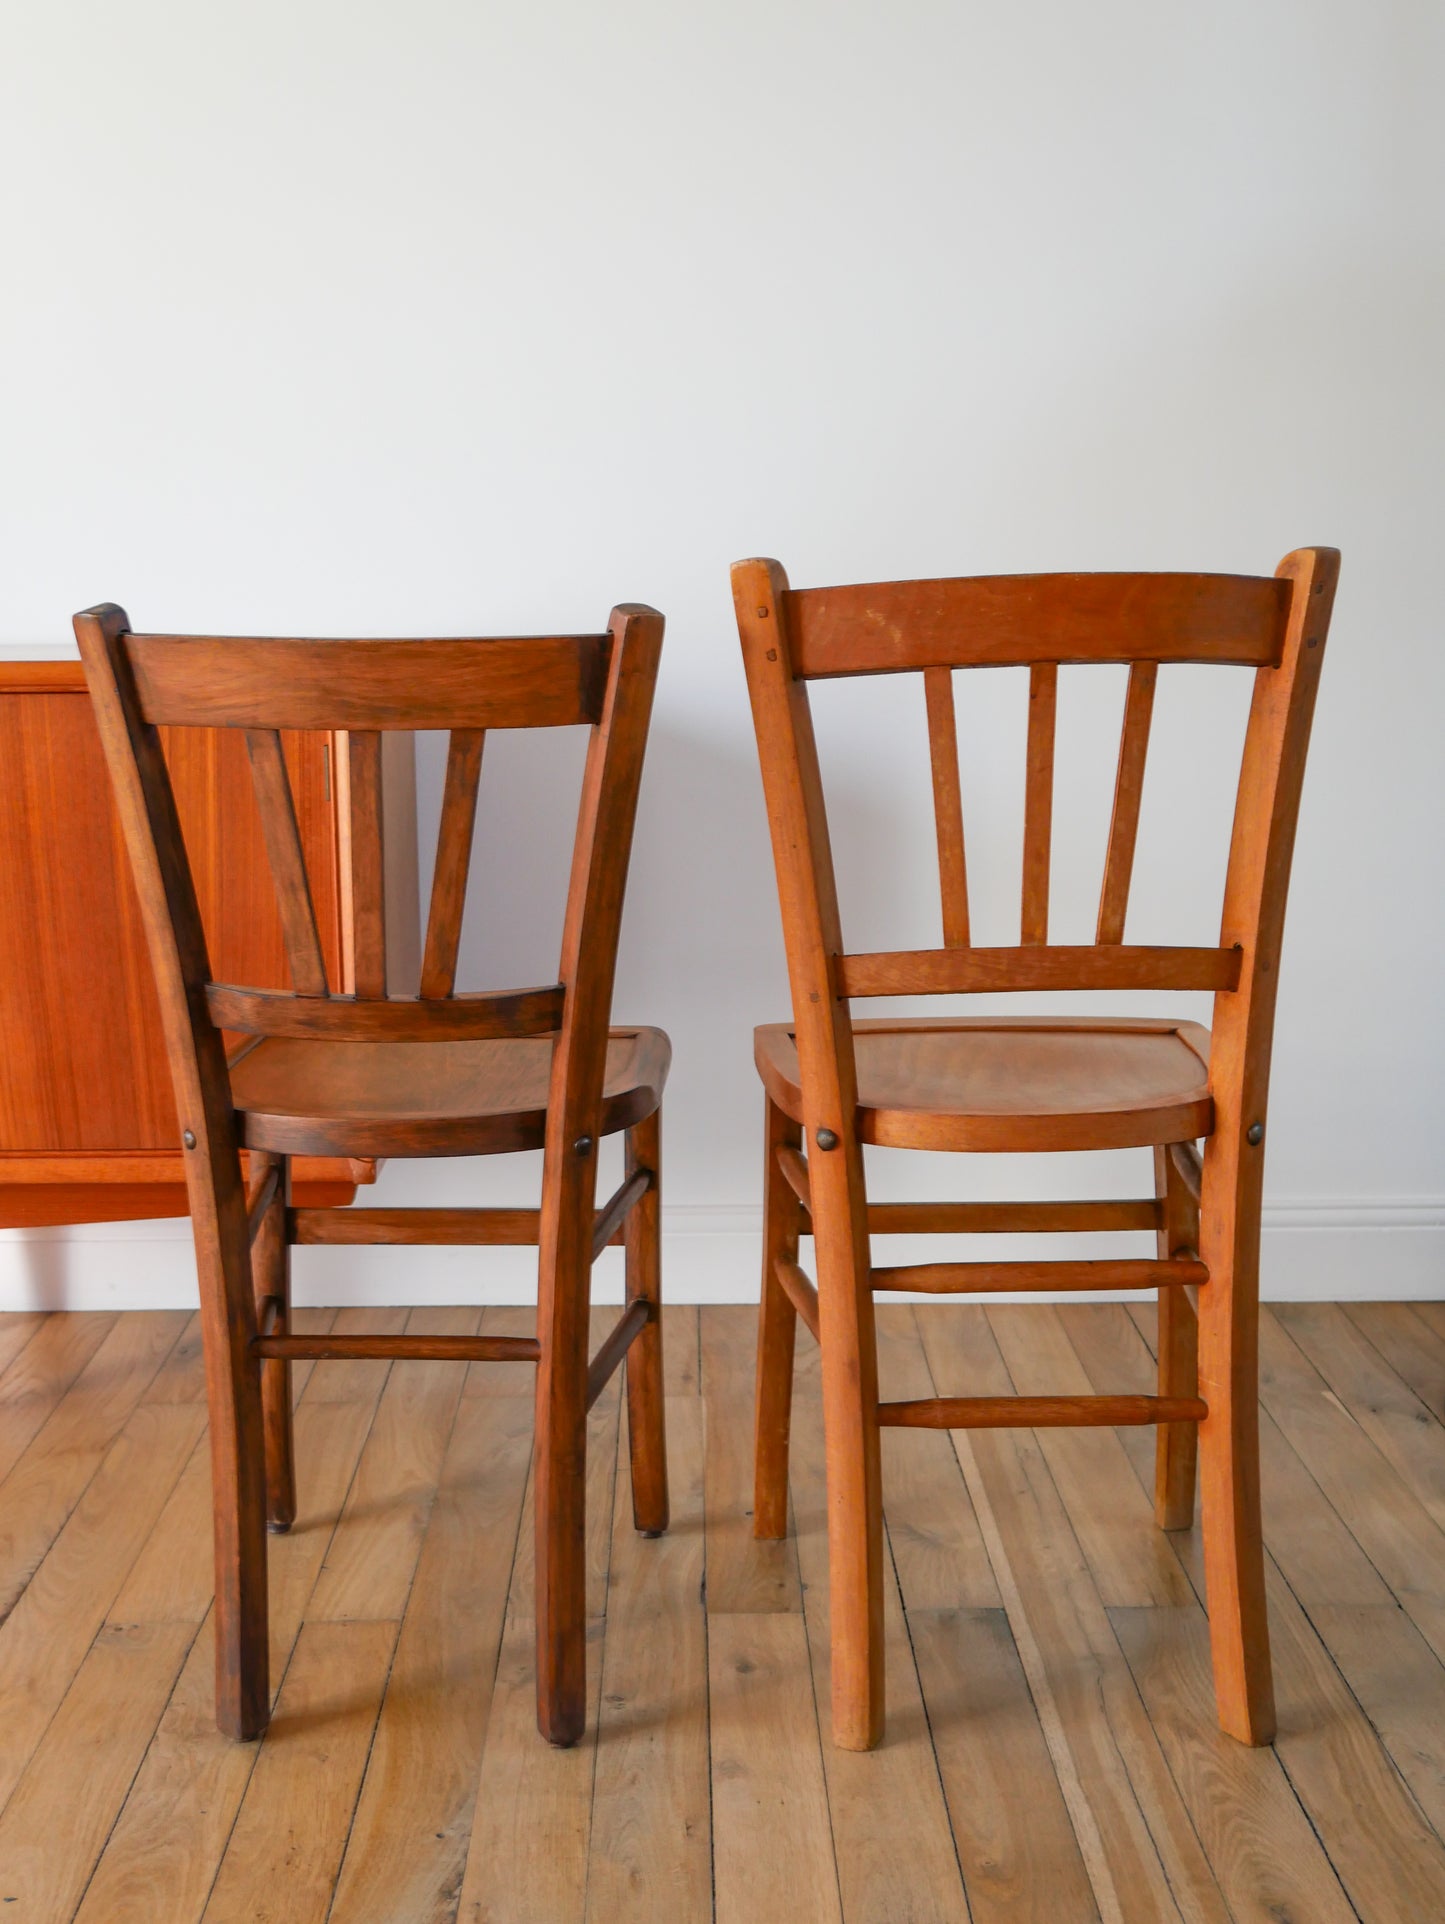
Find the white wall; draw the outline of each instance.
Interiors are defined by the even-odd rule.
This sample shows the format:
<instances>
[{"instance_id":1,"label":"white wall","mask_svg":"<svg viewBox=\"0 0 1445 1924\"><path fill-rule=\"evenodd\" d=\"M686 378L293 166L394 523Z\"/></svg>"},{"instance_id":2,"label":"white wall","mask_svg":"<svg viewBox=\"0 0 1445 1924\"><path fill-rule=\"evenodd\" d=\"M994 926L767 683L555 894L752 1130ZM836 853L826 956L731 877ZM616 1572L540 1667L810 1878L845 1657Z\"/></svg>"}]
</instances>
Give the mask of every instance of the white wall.
<instances>
[{"instance_id":1,"label":"white wall","mask_svg":"<svg viewBox=\"0 0 1445 1924\"><path fill-rule=\"evenodd\" d=\"M1438 1293L1445 1277L1445 1168L1438 1117L1442 1062L1441 481L1445 17L1426 0L1256 0L1190 10L1131 0L1021 5L583 4L88 4L11 0L0 55L3 443L0 485L0 641L24 649L64 642L70 611L109 596L147 627L379 633L595 627L616 598L650 599L670 620L615 1006L671 1030L677 1054L666 1141L674 1293L752 1294L759 1157L750 1025L787 1011L769 859L726 575L737 555L777 553L799 583L948 572L1147 567L1267 572L1295 544L1338 544L1345 563L1301 825L1278 1025L1265 1288L1304 1295ZM873 683L822 702L854 944L936 939L919 689ZM1222 671L1177 670L1162 696L1131 935L1212 939L1223 824L1198 803L1209 738L1239 716L1243 687ZM559 872L566 823L551 789L572 751L552 741L494 755L466 964L478 987L550 953L557 925L520 909L520 887ZM190 1288L183 1224L10 1237L0 1256L4 1300L151 1300ZM978 923L1006 940L1016 898L1022 692L975 676L960 701ZM1107 669L1065 676L1061 809L1057 933L1086 923L1102 847L1120 683ZM317 1294L516 1294L527 1278L453 1251L319 1267L302 1284ZM928 1169L912 1193L1111 1191L1145 1176L1138 1156L1052 1171L998 1163ZM387 1170L386 1198L489 1196L536 1173L470 1164ZM436 745L424 757L423 834L436 817ZM908 1193L893 1161L877 1169L878 1193Z\"/></svg>"}]
</instances>

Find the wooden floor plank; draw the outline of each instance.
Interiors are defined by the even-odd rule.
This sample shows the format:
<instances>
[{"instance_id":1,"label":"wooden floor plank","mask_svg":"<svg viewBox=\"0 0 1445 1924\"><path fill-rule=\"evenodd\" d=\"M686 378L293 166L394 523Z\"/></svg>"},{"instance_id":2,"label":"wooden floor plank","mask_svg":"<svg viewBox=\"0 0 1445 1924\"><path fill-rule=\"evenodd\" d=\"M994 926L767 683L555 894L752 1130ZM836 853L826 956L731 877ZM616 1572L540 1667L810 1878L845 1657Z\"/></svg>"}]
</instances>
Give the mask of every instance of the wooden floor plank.
<instances>
[{"instance_id":1,"label":"wooden floor plank","mask_svg":"<svg viewBox=\"0 0 1445 1924\"><path fill-rule=\"evenodd\" d=\"M1163 1756L1039 1445L1030 1431L954 1432L1016 1641L1101 1916L1143 1923L1187 1917L1228 1918L1190 1817ZM1014 1389L983 1311L927 1306L918 1316L933 1377L956 1394L1008 1394Z\"/></svg>"},{"instance_id":2,"label":"wooden floor plank","mask_svg":"<svg viewBox=\"0 0 1445 1924\"><path fill-rule=\"evenodd\" d=\"M1436 1332L1413 1304L1376 1302L1340 1304L1342 1311L1437 1420L1445 1420L1445 1338Z\"/></svg>"},{"instance_id":3,"label":"wooden floor plank","mask_svg":"<svg viewBox=\"0 0 1445 1924\"><path fill-rule=\"evenodd\" d=\"M346 1840L395 1643L397 1624L379 1620L305 1623L203 1917L206 1924L314 1924L325 1915Z\"/></svg>"},{"instance_id":4,"label":"wooden floor plank","mask_svg":"<svg viewBox=\"0 0 1445 1924\"><path fill-rule=\"evenodd\" d=\"M1272 1749L1251 1750L1219 1732L1215 1719L1206 1622L1198 1609L1115 1610L1111 1615L1177 1779L1193 1811L1211 1861L1239 1924L1274 1924L1283 1917L1318 1924L1348 1924L1353 1913L1326 1854L1315 1837Z\"/></svg>"},{"instance_id":5,"label":"wooden floor plank","mask_svg":"<svg viewBox=\"0 0 1445 1924\"><path fill-rule=\"evenodd\" d=\"M711 1308L703 1322L701 1341L701 1387L706 1409L707 1606L710 1613L733 1614L752 1611L801 1611L801 1597L794 1546L790 1541L761 1542L753 1538L753 1405L757 1312L752 1306L732 1305ZM799 1347L810 1339L802 1332Z\"/></svg>"},{"instance_id":6,"label":"wooden floor plank","mask_svg":"<svg viewBox=\"0 0 1445 1924\"><path fill-rule=\"evenodd\" d=\"M703 1406L698 1394L667 1396L671 1520L668 1532L657 1540L640 1537L632 1524L630 1482L623 1462L617 1473L585 1910L589 1924L703 1924L712 1917L707 1632L704 1603Z\"/></svg>"},{"instance_id":7,"label":"wooden floor plank","mask_svg":"<svg viewBox=\"0 0 1445 1924\"><path fill-rule=\"evenodd\" d=\"M42 1327L19 1349L0 1381L0 1481L8 1474L112 1330L117 1319L111 1314L56 1313L46 1316Z\"/></svg>"},{"instance_id":8,"label":"wooden floor plank","mask_svg":"<svg viewBox=\"0 0 1445 1924\"><path fill-rule=\"evenodd\" d=\"M842 1915L806 1633L800 1613L758 1610L734 1615L710 1613L708 1621L714 1846L715 1910L716 1924L756 1924L763 1919L787 1920L787 1924L841 1924ZM707 1333L704 1329L704 1382L706 1387Z\"/></svg>"},{"instance_id":9,"label":"wooden floor plank","mask_svg":"<svg viewBox=\"0 0 1445 1924\"><path fill-rule=\"evenodd\" d=\"M468 1367L465 1363L410 1360L392 1364L351 1490L306 1614L308 1621L372 1618L401 1621ZM430 1308L412 1311L406 1326L410 1334L462 1335L475 1333L481 1315L477 1308Z\"/></svg>"},{"instance_id":10,"label":"wooden floor plank","mask_svg":"<svg viewBox=\"0 0 1445 1924\"><path fill-rule=\"evenodd\" d=\"M42 1425L0 1487L0 1618L10 1609L101 1466L110 1447L184 1327L185 1315L179 1312L138 1312L119 1318L92 1357Z\"/></svg>"},{"instance_id":11,"label":"wooden floor plank","mask_svg":"<svg viewBox=\"0 0 1445 1924\"><path fill-rule=\"evenodd\" d=\"M1263 1402L1345 1525L1436 1652L1445 1659L1445 1536L1413 1491L1327 1384L1278 1320L1266 1311L1261 1318L1261 1391Z\"/></svg>"},{"instance_id":12,"label":"wooden floor plank","mask_svg":"<svg viewBox=\"0 0 1445 1924\"><path fill-rule=\"evenodd\" d=\"M907 1609L1000 1608L1000 1597L972 1503L949 1436L944 1431L886 1428L881 1437L885 1517L891 1551ZM911 1304L884 1303L877 1309L880 1397L890 1400L923 1399L935 1393ZM816 1375L816 1345L803 1333L798 1344L808 1372Z\"/></svg>"},{"instance_id":13,"label":"wooden floor plank","mask_svg":"<svg viewBox=\"0 0 1445 1924\"><path fill-rule=\"evenodd\" d=\"M67 1691L120 1586L166 1502L200 1434L204 1414L193 1405L137 1407L0 1629L0 1807L7 1801Z\"/></svg>"},{"instance_id":14,"label":"wooden floor plank","mask_svg":"<svg viewBox=\"0 0 1445 1924\"><path fill-rule=\"evenodd\" d=\"M1081 1428L1039 1431L1036 1436L1105 1606L1144 1607L1187 1604L1194 1593L1166 1534L1135 1514L1123 1515L1115 1498L1120 1476L1132 1477L1115 1430ZM1088 1394L1093 1387L1052 1305L1013 1305L990 1308L987 1318L1016 1390L1027 1395Z\"/></svg>"},{"instance_id":15,"label":"wooden floor plank","mask_svg":"<svg viewBox=\"0 0 1445 1924\"><path fill-rule=\"evenodd\" d=\"M908 1613L907 1622L974 1924L1093 1924L1099 1912L1005 1611L930 1608Z\"/></svg>"},{"instance_id":16,"label":"wooden floor plank","mask_svg":"<svg viewBox=\"0 0 1445 1924\"><path fill-rule=\"evenodd\" d=\"M43 1328L51 1313L44 1311L14 1311L0 1315L0 1399L4 1394L4 1378L11 1366L33 1338Z\"/></svg>"},{"instance_id":17,"label":"wooden floor plank","mask_svg":"<svg viewBox=\"0 0 1445 1924\"><path fill-rule=\"evenodd\" d=\"M55 1924L72 1917L167 1700L194 1633L191 1626L174 1622L103 1627L0 1819L0 1904L8 1924Z\"/></svg>"},{"instance_id":18,"label":"wooden floor plank","mask_svg":"<svg viewBox=\"0 0 1445 1924\"><path fill-rule=\"evenodd\" d=\"M1442 1805L1440 1761L1445 1750L1437 1720L1420 1707L1445 1700L1445 1673L1286 1443L1266 1416L1261 1424L1270 1615L1280 1728L1275 1749L1316 1833L1330 1842L1330 1855L1354 1902L1369 1914L1408 1915L1416 1894L1439 1874L1433 1838L1423 1833L1401 1775L1426 1813ZM1202 1603L1205 1593L1198 1529L1173 1535ZM1141 1463L1134 1506L1141 1523L1152 1509L1152 1471ZM1080 1309L1073 1313L1076 1332L1114 1311ZM1358 1810L1369 1809L1368 1836L1358 1836ZM1333 1841L1348 1832L1354 1842L1346 1852ZM1209 1709L1207 1676L1201 1701ZM1381 1901L1405 1908L1380 1910ZM1132 1507L1120 1493L1121 1512Z\"/></svg>"},{"instance_id":19,"label":"wooden floor plank","mask_svg":"<svg viewBox=\"0 0 1445 1924\"><path fill-rule=\"evenodd\" d=\"M602 1654L618 1454L620 1375L613 1375L589 1417L587 1443L587 1725L582 1741L567 1751L553 1749L539 1737L536 1720L534 1496L530 1478L520 1528L458 1912L459 1924L581 1924L585 1914ZM590 1342L594 1348L616 1312L593 1312Z\"/></svg>"},{"instance_id":20,"label":"wooden floor plank","mask_svg":"<svg viewBox=\"0 0 1445 1924\"><path fill-rule=\"evenodd\" d=\"M175 1619L205 1618L87 1892L75 1924L194 1924L204 1907L261 1747L225 1738L215 1726L215 1649L210 1618L209 1523L200 1530L201 1552L178 1563L176 1585L166 1589L164 1558L143 1554L112 1609L117 1620L123 1604L159 1613L167 1601ZM303 1401L295 1418L299 1516L289 1533L268 1539L272 1687L277 1690L286 1673L303 1615L372 1420L372 1406L358 1401ZM197 1490L209 1496L209 1473L202 1472ZM181 1485L190 1484L195 1470L189 1464Z\"/></svg>"},{"instance_id":21,"label":"wooden floor plank","mask_svg":"<svg viewBox=\"0 0 1445 1924\"><path fill-rule=\"evenodd\" d=\"M481 1361L467 1367L464 1395L515 1395L531 1399L535 1396L536 1369L534 1364L508 1361ZM481 1332L487 1336L535 1337L537 1333L537 1312L534 1305L489 1307L482 1312Z\"/></svg>"},{"instance_id":22,"label":"wooden floor plank","mask_svg":"<svg viewBox=\"0 0 1445 1924\"><path fill-rule=\"evenodd\" d=\"M346 1360L330 1359L316 1362L305 1388L305 1396L312 1401L354 1401L374 1405L379 1397L393 1364L385 1360ZM404 1307L345 1307L336 1312L331 1328L339 1335L395 1335L405 1331L410 1312Z\"/></svg>"},{"instance_id":23,"label":"wooden floor plank","mask_svg":"<svg viewBox=\"0 0 1445 1924\"><path fill-rule=\"evenodd\" d=\"M791 1482L798 1554L815 1699L822 1728L822 1752L844 1924L868 1924L884 1918L892 1924L952 1924L968 1907L891 1555L885 1562L887 1733L881 1749L865 1755L836 1748L829 1737L829 1707L831 1702L825 1455L817 1348L809 1340L799 1355L792 1433ZM907 1371L907 1337L912 1334L913 1370L927 1369L907 1310L891 1334L895 1379ZM952 1563L955 1540L941 1517L939 1563ZM914 1867L905 1887L899 1888L898 1863Z\"/></svg>"},{"instance_id":24,"label":"wooden floor plank","mask_svg":"<svg viewBox=\"0 0 1445 1924\"><path fill-rule=\"evenodd\" d=\"M5 1916L75 1924L200 1924L200 1916L356 1924L610 1924L610 1919L862 1924L1090 1924L1093 1919L1399 1924L1445 1916L1445 1312L1430 1304L1285 1307L1264 1317L1262 1466L1280 1732L1273 1751L1251 1752L1216 1734L1198 1529L1162 1537L1152 1528L1153 1432L890 1433L884 1440L889 1732L877 1753L840 1753L828 1742L826 1543L817 1349L800 1335L792 1471L793 1538L774 1547L750 1539L754 1310L669 1310L665 1350L675 1523L655 1542L632 1532L616 1377L589 1422L589 1731L574 1752L553 1752L535 1733L529 1468L534 1372L509 1366L324 1363L295 1369L300 1517L269 1544L277 1720L263 1745L230 1744L214 1728L208 1461L198 1323L185 1316L0 1319L0 1528L60 1517L0 1631L0 1896ZM885 1395L1153 1388L1151 1305L886 1306L878 1318ZM525 1311L412 1312L416 1326L532 1326ZM350 1331L403 1327L405 1311L297 1312ZM593 1348L617 1317L594 1315Z\"/></svg>"},{"instance_id":25,"label":"wooden floor plank","mask_svg":"<svg viewBox=\"0 0 1445 1924\"><path fill-rule=\"evenodd\" d=\"M1445 1426L1382 1356L1336 1304L1279 1304L1270 1311L1439 1527L1445 1527Z\"/></svg>"},{"instance_id":26,"label":"wooden floor plank","mask_svg":"<svg viewBox=\"0 0 1445 1924\"><path fill-rule=\"evenodd\" d=\"M696 1304L676 1304L665 1302L663 1310L664 1386L667 1397L698 1396L701 1388L700 1335L700 1310Z\"/></svg>"},{"instance_id":27,"label":"wooden floor plank","mask_svg":"<svg viewBox=\"0 0 1445 1924\"><path fill-rule=\"evenodd\" d=\"M465 1398L450 1439L328 1924L446 1924L454 1916L464 1869L531 1448L531 1403L505 1396Z\"/></svg>"}]
</instances>

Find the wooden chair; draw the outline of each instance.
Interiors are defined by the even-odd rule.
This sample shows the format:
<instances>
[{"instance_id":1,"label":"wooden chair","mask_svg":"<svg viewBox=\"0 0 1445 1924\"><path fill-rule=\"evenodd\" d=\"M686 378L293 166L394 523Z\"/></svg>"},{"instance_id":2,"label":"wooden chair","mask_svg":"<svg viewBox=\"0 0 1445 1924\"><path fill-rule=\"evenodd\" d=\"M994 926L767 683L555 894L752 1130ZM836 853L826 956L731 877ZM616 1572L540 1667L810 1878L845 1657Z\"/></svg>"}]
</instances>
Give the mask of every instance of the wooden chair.
<instances>
[{"instance_id":1,"label":"wooden chair","mask_svg":"<svg viewBox=\"0 0 1445 1924\"><path fill-rule=\"evenodd\" d=\"M1159 1425L1156 1514L1164 1529L1191 1524L1197 1439L1216 1698L1223 1728L1248 1744L1269 1743L1275 1729L1261 1542L1257 1434L1258 1256L1267 1087L1283 917L1306 748L1338 568L1335 551L1293 552L1271 578L1182 575L1019 576L793 590L775 561L737 563L732 582L769 810L795 1021L758 1029L754 1052L767 1095L765 1229L757 1393L755 1535L784 1536L792 1355L798 1315L820 1341L827 1453L834 1739L860 1750L878 1743L884 1722L880 1426ZM1159 1395L878 1401L873 1290L950 1291L1158 1288ZM945 947L927 952L845 953L807 685L815 677L922 671L931 751ZM1134 947L1122 941L1158 664L1233 663L1255 671L1217 948ZM1028 665L1030 680L1020 946L971 946L951 671L988 665ZM1115 799L1094 945L1047 945L1054 718L1059 663L1129 663ZM1152 1148L1156 1193L1143 1201L1011 1204L869 1204L862 1144L971 1152ZM1091 1019L852 1021L855 996L1055 990L1213 990L1213 1034L1190 1022ZM871 1233L1148 1229L1157 1234L1157 1261L948 1263L873 1268ZM817 1287L797 1264L799 1234L815 1237Z\"/></svg>"},{"instance_id":2,"label":"wooden chair","mask_svg":"<svg viewBox=\"0 0 1445 1924\"><path fill-rule=\"evenodd\" d=\"M266 1526L283 1531L295 1517L289 1373L292 1359L382 1357L514 1360L537 1365L535 1466L538 1722L552 1743L574 1743L585 1722L584 1482L587 1410L626 1354L634 1522L647 1535L667 1527L658 1244L660 1105L671 1049L658 1029L608 1029L623 892L664 620L645 606L618 607L605 634L545 639L314 642L137 635L118 606L100 606L74 621L144 914L180 1115L199 1273L213 1465L218 1723L237 1739L256 1736L269 1721ZM458 942L486 729L591 725L557 982L490 995L454 992ZM290 1330L289 1255L293 1243L539 1244L537 1336L302 1336ZM160 724L243 728L282 913L293 994L214 982L158 729ZM388 997L383 922L380 730L450 730L437 857L418 998ZM289 1194L292 1155L469 1156L543 1148L541 1209L295 1209ZM336 993L326 979L280 730L337 730L349 774L352 824L349 883L355 906L354 993ZM586 1355L590 1265L607 1242L625 1240L626 1310L591 1362ZM594 1207L598 1141L626 1131L626 1178L608 1203ZM249 1152L251 1191L242 1186L241 1148ZM227 1059L223 1031L246 1039Z\"/></svg>"}]
</instances>

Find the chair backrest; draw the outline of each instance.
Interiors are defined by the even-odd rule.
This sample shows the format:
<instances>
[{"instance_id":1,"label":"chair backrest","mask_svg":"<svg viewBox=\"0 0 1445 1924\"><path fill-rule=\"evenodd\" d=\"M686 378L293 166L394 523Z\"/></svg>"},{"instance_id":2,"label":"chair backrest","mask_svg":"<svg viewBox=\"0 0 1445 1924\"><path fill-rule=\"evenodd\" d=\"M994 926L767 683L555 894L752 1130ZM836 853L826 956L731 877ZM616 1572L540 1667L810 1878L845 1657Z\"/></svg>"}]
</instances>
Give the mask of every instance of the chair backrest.
<instances>
[{"instance_id":1,"label":"chair backrest","mask_svg":"<svg viewBox=\"0 0 1445 1924\"><path fill-rule=\"evenodd\" d=\"M1216 1066L1223 1028L1225 1059L1245 1053L1266 1076L1283 914L1308 735L1338 569L1337 552L1315 548L1289 554L1272 577L1160 574L1044 575L905 582L793 591L777 562L751 559L733 567L733 588L767 794L804 1080L810 1058L847 1044L847 997L1008 990L1213 990L1216 997ZM816 678L899 672L922 673L931 757L945 944L938 950L859 954L845 952L807 684ZM1184 662L1244 666L1255 674L1235 811L1219 945L1211 948L1125 946L1123 939L1158 666ZM972 946L953 690L955 668L1027 665L1030 675L1019 945L1002 949ZM1055 713L1059 665L1107 662L1129 665L1111 823L1093 945L1067 947L1048 944Z\"/></svg>"},{"instance_id":2,"label":"chair backrest","mask_svg":"<svg viewBox=\"0 0 1445 1924\"><path fill-rule=\"evenodd\" d=\"M218 1129L230 1105L221 1032L375 1042L558 1035L575 1103L600 1099L623 892L663 628L662 616L640 605L616 608L605 633L561 638L328 641L140 635L132 632L123 609L107 604L76 617L75 628L140 896L183 1119L203 1115ZM486 730L590 724L558 977L553 984L482 994L455 993L457 956ZM160 737L159 725L236 728L245 735L283 929L293 992L215 983ZM389 730L448 730L450 739L419 996L388 996L383 888L382 732ZM349 793L343 851L354 929L354 982L349 993L328 981L280 731L336 731L338 780Z\"/></svg>"}]
</instances>

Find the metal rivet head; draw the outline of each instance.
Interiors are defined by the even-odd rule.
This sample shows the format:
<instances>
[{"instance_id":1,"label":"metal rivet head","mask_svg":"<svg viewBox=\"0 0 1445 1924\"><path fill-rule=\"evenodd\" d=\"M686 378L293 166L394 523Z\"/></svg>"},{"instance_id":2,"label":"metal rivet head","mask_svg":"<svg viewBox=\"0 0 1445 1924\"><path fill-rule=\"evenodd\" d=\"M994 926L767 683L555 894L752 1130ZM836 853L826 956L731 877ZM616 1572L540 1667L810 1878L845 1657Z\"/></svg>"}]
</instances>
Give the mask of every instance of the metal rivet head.
<instances>
[{"instance_id":1,"label":"metal rivet head","mask_svg":"<svg viewBox=\"0 0 1445 1924\"><path fill-rule=\"evenodd\" d=\"M196 1148L196 1138L194 1133L188 1129L183 1132L183 1143L186 1149L190 1150Z\"/></svg>"},{"instance_id":2,"label":"metal rivet head","mask_svg":"<svg viewBox=\"0 0 1445 1924\"><path fill-rule=\"evenodd\" d=\"M593 1145L593 1138L589 1135L584 1135L575 1140L574 1147L575 1153L580 1157L584 1157L591 1153Z\"/></svg>"},{"instance_id":3,"label":"metal rivet head","mask_svg":"<svg viewBox=\"0 0 1445 1924\"><path fill-rule=\"evenodd\" d=\"M1246 1133L1246 1140L1252 1146L1257 1146L1262 1142L1264 1131L1262 1122L1256 1121L1248 1129Z\"/></svg>"},{"instance_id":4,"label":"metal rivet head","mask_svg":"<svg viewBox=\"0 0 1445 1924\"><path fill-rule=\"evenodd\" d=\"M829 1129L824 1128L814 1131L814 1140L816 1148L820 1151L831 1151L838 1146L839 1139L836 1133Z\"/></svg>"}]
</instances>

